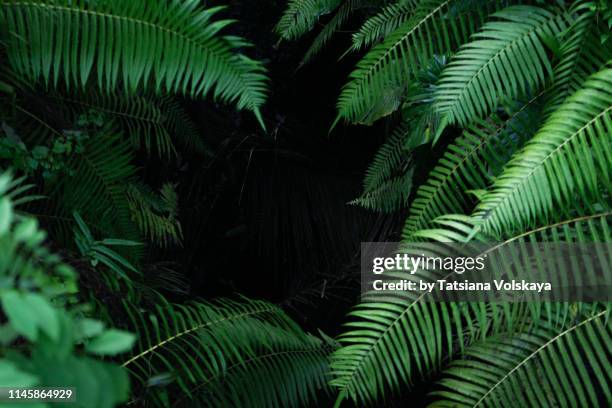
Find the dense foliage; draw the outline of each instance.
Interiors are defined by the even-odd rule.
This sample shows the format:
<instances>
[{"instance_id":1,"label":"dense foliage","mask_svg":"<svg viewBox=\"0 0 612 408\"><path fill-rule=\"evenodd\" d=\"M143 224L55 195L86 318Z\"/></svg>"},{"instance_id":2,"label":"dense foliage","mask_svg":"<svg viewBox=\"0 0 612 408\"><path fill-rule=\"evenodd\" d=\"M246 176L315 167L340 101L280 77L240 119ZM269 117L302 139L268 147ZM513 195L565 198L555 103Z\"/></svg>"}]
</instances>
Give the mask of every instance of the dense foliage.
<instances>
[{"instance_id":1,"label":"dense foliage","mask_svg":"<svg viewBox=\"0 0 612 408\"><path fill-rule=\"evenodd\" d=\"M266 132L265 104L271 87L264 64L253 57L251 43L232 33L237 23L223 16L226 8L205 6L198 0L0 0L0 350L0 386L76 386L79 406L164 406L265 407L347 405L388 406L425 388L427 402L437 406L603 406L612 402L612 333L608 304L572 303L510 304L425 302L412 293L386 301L357 303L336 340L302 322L281 305L240 296L206 299L188 294L186 278L160 258L183 244L186 221L180 214L181 191L170 174L186 160L207 170L225 150L202 134L189 104L196 100L215 101L206 108L246 110L255 117L255 132ZM337 119L329 123L331 138L340 127L384 125L385 138L365 174L362 194L348 204L383 213L406 214L401 235L404 241L467 242L610 242L612 143L612 9L608 1L420 0L289 0L275 28L280 49L315 32L299 66L323 63L316 59L345 27L355 27L349 49L335 58L358 60L345 85L338 84ZM342 270L305 295L314 304L328 292L342 297ZM306 203L306 217L318 218L321 210ZM437 279L419 271L421 280Z\"/></svg>"}]
</instances>

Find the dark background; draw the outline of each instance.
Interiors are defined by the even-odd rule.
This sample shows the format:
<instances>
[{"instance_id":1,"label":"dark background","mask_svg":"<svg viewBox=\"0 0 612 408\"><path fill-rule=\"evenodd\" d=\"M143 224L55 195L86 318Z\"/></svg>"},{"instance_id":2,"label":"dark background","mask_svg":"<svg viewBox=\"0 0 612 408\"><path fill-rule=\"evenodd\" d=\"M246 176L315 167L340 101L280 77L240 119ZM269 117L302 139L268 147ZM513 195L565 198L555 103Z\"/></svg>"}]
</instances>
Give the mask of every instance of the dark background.
<instances>
[{"instance_id":1,"label":"dark background","mask_svg":"<svg viewBox=\"0 0 612 408\"><path fill-rule=\"evenodd\" d=\"M179 183L180 217L184 231L184 245L163 256L175 262L190 283L191 295L209 298L240 293L250 297L263 298L285 306L294 317L308 329L321 328L332 336L340 330L344 315L358 299L358 262L360 241L397 239L402 226L403 214L382 215L346 204L361 193L363 175L377 148L384 139L386 123L372 127L339 125L329 133L336 114L335 104L341 87L354 65L358 56L337 60L350 44L350 28L336 34L332 41L315 60L299 69L299 64L318 30L296 42L280 42L273 30L286 1L233 1L222 16L238 20L230 31L251 40L254 48L244 50L249 56L264 61L270 78L270 96L262 112L268 129L264 133L250 112L236 112L232 107L211 102L185 102L186 107L197 122L204 139L213 149L215 157L204 160L201 156L182 156L178 163L146 167L147 176L152 179L171 178Z\"/></svg>"}]
</instances>

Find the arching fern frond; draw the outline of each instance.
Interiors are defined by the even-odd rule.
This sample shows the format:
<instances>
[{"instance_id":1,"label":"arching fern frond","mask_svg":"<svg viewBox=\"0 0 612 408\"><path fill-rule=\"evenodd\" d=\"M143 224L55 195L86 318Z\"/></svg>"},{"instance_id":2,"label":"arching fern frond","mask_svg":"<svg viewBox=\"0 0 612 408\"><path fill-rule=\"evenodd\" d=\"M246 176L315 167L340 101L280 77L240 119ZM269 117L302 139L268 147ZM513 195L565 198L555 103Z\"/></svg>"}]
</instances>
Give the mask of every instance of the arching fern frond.
<instances>
[{"instance_id":1,"label":"arching fern frond","mask_svg":"<svg viewBox=\"0 0 612 408\"><path fill-rule=\"evenodd\" d=\"M600 182L604 190L610 190L610 163L612 159L612 141L610 137L612 122L612 69L607 68L593 75L588 79L583 88L576 92L552 114L539 131L527 145L515 155L477 207L474 216L483 232L493 235L502 235L505 231L524 230L547 220L560 211L587 201L600 201Z\"/></svg>"},{"instance_id":2,"label":"arching fern frond","mask_svg":"<svg viewBox=\"0 0 612 408\"><path fill-rule=\"evenodd\" d=\"M442 115L448 118L448 123L458 123L464 127L476 118L481 118L492 112L502 99L513 99L537 90L552 73L552 67L544 45L548 38L555 38L567 28L567 16L562 12L558 13L531 6L513 6L491 15L497 20L486 23L480 31L472 36L475 40L463 46L443 72L434 97L434 107Z\"/></svg>"},{"instance_id":3,"label":"arching fern frond","mask_svg":"<svg viewBox=\"0 0 612 408\"><path fill-rule=\"evenodd\" d=\"M539 119L540 109L539 102L541 98L535 97L509 114L504 120L495 114L486 121L479 121L468 127L458 139L448 147L445 153L424 184L420 186L412 203L403 232L404 239L410 241L414 232L429 227L432 220L447 213L463 213L472 209L476 199L468 193L472 190L484 189L489 186L493 179L516 150L534 134Z\"/></svg>"},{"instance_id":4,"label":"arching fern frond","mask_svg":"<svg viewBox=\"0 0 612 408\"><path fill-rule=\"evenodd\" d=\"M7 46L8 61L15 71L34 80L42 79L46 85L57 86L60 80L69 88L81 88L93 81L102 92L111 92L121 87L130 93L142 89L183 94L193 97L200 97L211 93L216 99L237 104L237 108L253 110L259 119L259 108L266 99L266 78L261 64L239 53L238 49L249 45L238 37L220 35L220 31L233 22L229 20L212 20L222 7L203 9L197 0L153 2L142 0L126 2L122 0L92 1L51 0L23 1L5 0L0 5L0 20Z\"/></svg>"},{"instance_id":5,"label":"arching fern frond","mask_svg":"<svg viewBox=\"0 0 612 408\"><path fill-rule=\"evenodd\" d=\"M351 50L358 51L364 48L378 43L382 40L389 34L394 31L411 17L414 9L417 5L419 0L401 0L386 6L375 15L366 20L357 32L352 35L352 43Z\"/></svg>"},{"instance_id":6,"label":"arching fern frond","mask_svg":"<svg viewBox=\"0 0 612 408\"><path fill-rule=\"evenodd\" d=\"M323 28L317 36L305 54L299 65L302 66L312 60L324 47L329 41L334 34L364 2L364 0L345 0L340 6L333 17L330 20Z\"/></svg>"},{"instance_id":7,"label":"arching fern frond","mask_svg":"<svg viewBox=\"0 0 612 408\"><path fill-rule=\"evenodd\" d=\"M358 205L367 209L385 212L393 212L405 207L408 203L408 199L412 188L413 170L415 169L411 168L403 171L405 173L398 176L381 182L378 186L372 189L364 191L362 195L348 204Z\"/></svg>"},{"instance_id":8,"label":"arching fern frond","mask_svg":"<svg viewBox=\"0 0 612 408\"><path fill-rule=\"evenodd\" d=\"M307 406L321 396L322 392L328 393L327 376L329 368L327 358L335 346L331 338L324 341L311 336L293 336L283 332L270 331L270 349L258 350L253 357L236 363L228 367L223 375L212 377L201 383L191 393L196 395L200 406L221 408L230 406L241 407L259 407L263 408L272 406L285 407Z\"/></svg>"},{"instance_id":9,"label":"arching fern frond","mask_svg":"<svg viewBox=\"0 0 612 408\"><path fill-rule=\"evenodd\" d=\"M132 149L129 142L123 139L111 129L107 128L94 135L85 143L83 153L74 154L69 164L70 174L53 183L50 196L56 209L53 219L55 225L51 230L57 233L53 236L66 244L71 241L62 232L70 231L72 213L77 210L87 224L107 237L122 237L129 240L140 241L140 235L131 219L129 206L125 194L125 187L136 177L136 169L132 164ZM131 251L135 257L139 249L135 248Z\"/></svg>"},{"instance_id":10,"label":"arching fern frond","mask_svg":"<svg viewBox=\"0 0 612 408\"><path fill-rule=\"evenodd\" d=\"M284 351L298 370L279 384L268 384L269 389L277 397L273 401L308 400L316 390L323 386L322 379L326 371L321 359L322 355L315 353L304 359L296 350L324 351L325 347L321 340L306 334L278 308L266 302L243 299L239 302L226 300L210 303L200 301L184 305L172 305L160 299L156 304L153 312L138 309L126 303L125 307L133 326L140 334L136 351L123 364L140 384L148 385L148 391L163 401L166 385L174 382L186 400L196 399L199 394L208 392L209 401L216 407L215 399L210 400L211 395L219 401L225 398L238 397L225 394L233 384L237 387L248 373L258 376L257 367L261 370L265 355L274 355ZM296 377L306 381L299 389L294 387ZM250 386L270 379L254 377ZM255 401L258 390L245 393L243 389L242 395L249 394Z\"/></svg>"},{"instance_id":11,"label":"arching fern frond","mask_svg":"<svg viewBox=\"0 0 612 408\"><path fill-rule=\"evenodd\" d=\"M338 118L350 122L359 122L375 104L379 104L381 99L388 97L389 92L398 88L404 92L407 85L417 72L422 64L429 62L434 55L443 55L451 53L468 39L469 35L477 30L489 12L495 10L506 2L500 1L487 2L485 6L453 0L425 0L420 2L414 11L414 15L392 33L380 44L376 46L359 61L355 70L350 74L349 81L343 88L337 104Z\"/></svg>"},{"instance_id":12,"label":"arching fern frond","mask_svg":"<svg viewBox=\"0 0 612 408\"><path fill-rule=\"evenodd\" d=\"M611 398L610 388L612 367L609 357L609 351L612 347L612 327L607 317L607 310L596 310L588 314L583 312L570 323L557 328L555 324L542 324L529 332L507 336L500 336L474 345L468 348L463 359L451 363L440 383L440 389L431 394L441 399L435 404L442 407L521 406L598 406Z\"/></svg>"},{"instance_id":13,"label":"arching fern frond","mask_svg":"<svg viewBox=\"0 0 612 408\"><path fill-rule=\"evenodd\" d=\"M275 31L279 34L282 39L289 40L294 40L311 30L320 17L330 13L338 7L342 0L291 0L276 26Z\"/></svg>"},{"instance_id":14,"label":"arching fern frond","mask_svg":"<svg viewBox=\"0 0 612 408\"><path fill-rule=\"evenodd\" d=\"M521 323L542 313L563 316L568 313L568 303L556 305L555 313L551 313L546 309L527 310L518 302L505 307L501 304L478 302L440 302L426 301L429 292L398 291L383 299L375 297L356 306L349 315L352 320L346 325L348 329L338 339L342 347L332 354L331 366L334 377L331 384L340 390L340 399L349 397L359 404L374 400L389 390L396 390L401 386L409 387L419 379L427 378L439 371L446 359L464 351L465 346L496 333L510 333ZM608 212L579 215L509 237L500 244L489 245L479 256L492 256L495 252L520 242L607 242L610 238L609 221L612 213ZM443 242L465 242L474 226L473 221L469 216L445 216L438 219L435 224L440 228L417 231L420 237ZM415 281L435 282L439 279L448 279L448 273L429 270L419 270L413 274L409 272L395 272L398 278ZM609 262L605 254L602 262Z\"/></svg>"},{"instance_id":15,"label":"arching fern frond","mask_svg":"<svg viewBox=\"0 0 612 408\"><path fill-rule=\"evenodd\" d=\"M124 129L125 133L137 148L143 147L149 154L154 148L160 157L168 158L176 154L173 131L166 118L165 110L161 100L136 95L130 96L120 93L105 94L96 92L88 92L69 97L58 96L56 99L69 117L75 122L80 115L93 111L99 112L113 119Z\"/></svg>"},{"instance_id":16,"label":"arching fern frond","mask_svg":"<svg viewBox=\"0 0 612 408\"><path fill-rule=\"evenodd\" d=\"M577 7L571 12L577 15L576 20L571 24L558 52L559 60L555 66L553 72L554 81L548 93L548 100L545 112L546 118L569 96L581 88L584 83L592 73L599 71L604 68L612 52L612 41L600 42L597 30L597 14L591 11L591 2L578 2Z\"/></svg>"},{"instance_id":17,"label":"arching fern frond","mask_svg":"<svg viewBox=\"0 0 612 408\"><path fill-rule=\"evenodd\" d=\"M398 170L402 163L409 158L409 152L405 147L408 137L412 134L409 125L405 123L401 123L393 131L386 142L379 148L367 170L364 180L363 188L365 192L371 191L380 186L386 180L390 179L394 172Z\"/></svg>"},{"instance_id":18,"label":"arching fern frond","mask_svg":"<svg viewBox=\"0 0 612 408\"><path fill-rule=\"evenodd\" d=\"M162 186L158 195L148 186L142 183L134 183L127 187L126 196L130 209L132 218L142 234L152 242L161 247L165 247L171 243L181 244L182 236L182 231L180 223L177 218L178 204L178 199L174 185L167 183Z\"/></svg>"}]
</instances>

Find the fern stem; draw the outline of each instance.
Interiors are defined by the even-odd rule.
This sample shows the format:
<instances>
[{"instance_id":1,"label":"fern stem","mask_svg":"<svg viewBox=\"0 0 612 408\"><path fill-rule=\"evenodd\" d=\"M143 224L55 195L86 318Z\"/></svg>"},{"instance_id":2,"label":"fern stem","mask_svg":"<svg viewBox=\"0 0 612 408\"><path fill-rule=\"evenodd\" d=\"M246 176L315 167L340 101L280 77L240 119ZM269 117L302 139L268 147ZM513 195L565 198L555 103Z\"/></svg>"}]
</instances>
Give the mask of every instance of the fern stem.
<instances>
[{"instance_id":1,"label":"fern stem","mask_svg":"<svg viewBox=\"0 0 612 408\"><path fill-rule=\"evenodd\" d=\"M275 310L274 308L270 307L270 308L254 311L239 314L226 318L203 323L176 334L152 346L131 358L122 364L122 367L126 367L134 361L152 352L158 348L163 347L167 343L171 342L183 336L208 326L214 325L223 322L233 320L247 316L255 315L268 312Z\"/></svg>"},{"instance_id":2,"label":"fern stem","mask_svg":"<svg viewBox=\"0 0 612 408\"><path fill-rule=\"evenodd\" d=\"M595 319L597 319L605 315L608 312L605 310L567 329L555 336L545 343L524 359L505 375L478 400L473 406L474 407L479 406L483 400L494 390L511 375L523 365L535 356L545 348L563 336L564 336Z\"/></svg>"}]
</instances>

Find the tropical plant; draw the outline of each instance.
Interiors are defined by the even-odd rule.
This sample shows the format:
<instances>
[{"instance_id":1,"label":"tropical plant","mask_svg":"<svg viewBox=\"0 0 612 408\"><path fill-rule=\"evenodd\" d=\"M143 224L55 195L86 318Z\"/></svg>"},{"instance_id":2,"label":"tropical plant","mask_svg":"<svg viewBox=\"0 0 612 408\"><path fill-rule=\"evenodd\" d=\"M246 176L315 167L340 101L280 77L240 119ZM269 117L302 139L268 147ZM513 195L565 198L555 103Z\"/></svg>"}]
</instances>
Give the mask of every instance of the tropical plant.
<instances>
[{"instance_id":1,"label":"tropical plant","mask_svg":"<svg viewBox=\"0 0 612 408\"><path fill-rule=\"evenodd\" d=\"M364 125L382 119L393 123L392 111L401 110L401 123L378 153L365 177L364 196L354 201L375 210L395 210L394 197L410 194L411 183L405 180L397 193L374 205L373 194L386 185L390 177L409 177L415 168L397 166L427 151L422 142L444 143L444 152L424 183L408 199L410 210L403 233L403 241L500 242L501 248L515 242L609 242L612 111L612 43L608 38L611 8L603 1L552 2L424 0L381 4L354 35L352 51L367 49L338 98L338 120ZM337 404L348 398L360 406L387 399L389 392L407 389L422 381L443 377L431 398L436 406L526 405L595 406L610 400L607 352L611 349L608 305L546 303L527 312L517 304L498 305L485 303L435 303L409 292L395 297L360 303L349 315L350 322L338 339L342 346L331 356L332 384L338 391ZM429 89L423 109L437 118L433 132L418 143L408 130L423 114L405 110L417 89ZM448 54L448 62L430 83L419 76L433 59ZM442 278L428 270L405 278L432 281Z\"/></svg>"},{"instance_id":2,"label":"tropical plant","mask_svg":"<svg viewBox=\"0 0 612 408\"><path fill-rule=\"evenodd\" d=\"M278 301L298 312L297 317L272 302L231 295L234 282L225 283L220 298L202 298L191 290L190 281L208 286L210 271L199 271L194 253L218 237L234 244L244 225L243 195L250 203L257 228L252 230L263 257L295 255L299 264L311 261L313 249L298 239L307 234L318 245L353 254L355 243L338 242L330 221L337 212L318 204L331 190L313 182L314 161L281 146L282 117L271 138L256 135L266 128L262 111L269 87L264 64L246 54L265 55L234 32L238 28L223 6L208 7L198 0L0 0L0 387L76 387L78 407L167 406L253 407L387 405L403 393L418 392L433 406L605 406L612 401L610 304L605 301L530 302L438 301L426 293L407 291L379 298L365 293L334 340L316 328L297 303L315 307L323 297L352 301L358 255L336 274L313 262L316 276L286 275L303 286ZM317 30L299 65L313 62L322 49L344 35L342 65L351 53L359 60L339 93L331 132L351 132L350 125L370 126L382 142L366 171L361 195L349 203L361 207L357 217L372 217L406 245L459 244L494 259L512 248L518 265L543 267L543 255L529 251L529 244L574 245L610 243L612 144L612 8L606 0L543 1L539 0L290 0L273 30L281 41L274 50ZM212 213L227 180L237 180L240 212L230 230L216 231L205 241L206 221L190 236L191 223ZM558 265L557 272L564 276L593 267L609 271L612 260L606 251L597 251L587 265ZM274 174L266 172L245 190L256 155L272 150ZM392 271L394 278L432 283L445 278L444 271ZM276 164L291 155L307 163L305 172L279 174ZM234 130L218 123L219 102L251 113L230 115ZM188 244L192 251L182 269L173 260ZM185 173L201 179L185 187ZM277 184L286 184L282 198L275 195ZM303 201L291 196L306 189ZM297 242L276 242L289 235ZM242 134L244 123L256 129ZM244 158L244 169L231 161ZM296 203L288 212L282 201ZM393 224L405 216L403 229ZM383 236L372 232L364 240Z\"/></svg>"},{"instance_id":3,"label":"tropical plant","mask_svg":"<svg viewBox=\"0 0 612 408\"><path fill-rule=\"evenodd\" d=\"M75 271L45 246L46 234L40 230L35 219L18 213L14 207L15 204L35 197L21 195L33 186L21 185L22 179L13 180L9 173L0 173L0 278L2 282L0 293L4 322L1 329L3 354L0 360L0 385L4 387L60 387L73 389L75 406L88 407L112 407L128 399L129 380L126 370L115 364L103 361L95 357L117 355L130 349L134 341L134 335L107 327L100 321L83 314L83 304L77 304L77 276Z\"/></svg>"}]
</instances>

